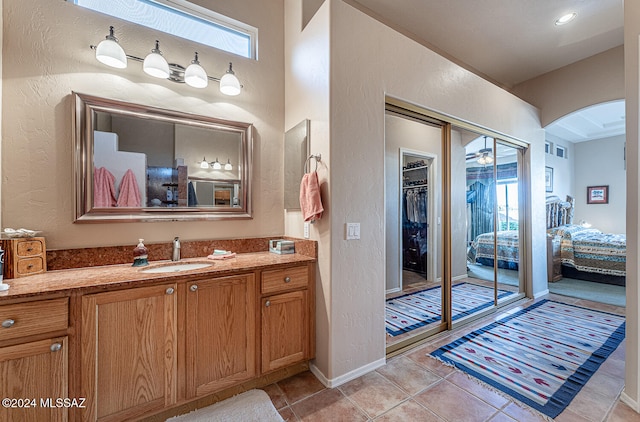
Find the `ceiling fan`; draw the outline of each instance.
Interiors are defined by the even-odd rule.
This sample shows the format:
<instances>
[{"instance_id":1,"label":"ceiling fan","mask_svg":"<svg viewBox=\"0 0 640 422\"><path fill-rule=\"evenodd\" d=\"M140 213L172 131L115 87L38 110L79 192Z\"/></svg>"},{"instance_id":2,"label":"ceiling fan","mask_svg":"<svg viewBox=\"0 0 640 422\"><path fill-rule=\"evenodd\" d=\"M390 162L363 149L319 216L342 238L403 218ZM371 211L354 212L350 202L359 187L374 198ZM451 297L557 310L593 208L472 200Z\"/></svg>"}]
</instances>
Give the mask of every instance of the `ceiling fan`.
<instances>
[{"instance_id":1,"label":"ceiling fan","mask_svg":"<svg viewBox=\"0 0 640 422\"><path fill-rule=\"evenodd\" d=\"M484 140L484 146L485 147L474 153L466 154L466 161L475 160L480 164L484 165L493 163L494 159L492 153L492 148L487 148L487 138L485 135Z\"/></svg>"}]
</instances>

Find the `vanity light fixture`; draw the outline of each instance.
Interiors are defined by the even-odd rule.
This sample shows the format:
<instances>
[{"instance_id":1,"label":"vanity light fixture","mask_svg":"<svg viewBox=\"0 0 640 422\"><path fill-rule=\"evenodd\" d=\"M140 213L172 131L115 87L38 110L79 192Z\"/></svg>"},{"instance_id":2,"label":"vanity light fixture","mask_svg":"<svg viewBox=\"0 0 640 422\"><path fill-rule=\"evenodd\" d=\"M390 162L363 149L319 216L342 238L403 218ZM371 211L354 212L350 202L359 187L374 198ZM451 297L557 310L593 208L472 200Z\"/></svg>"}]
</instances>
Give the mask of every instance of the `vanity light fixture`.
<instances>
[{"instance_id":1,"label":"vanity light fixture","mask_svg":"<svg viewBox=\"0 0 640 422\"><path fill-rule=\"evenodd\" d=\"M228 162L224 165L224 169L227 170L232 170L233 168L232 163L231 165L230 160L228 157Z\"/></svg>"},{"instance_id":2,"label":"vanity light fixture","mask_svg":"<svg viewBox=\"0 0 640 422\"><path fill-rule=\"evenodd\" d=\"M169 65L159 48L159 42L157 39L155 42L155 48L151 50L151 53L146 56L143 62L143 68L144 72L154 77L165 79L169 78L170 74Z\"/></svg>"},{"instance_id":3,"label":"vanity light fixture","mask_svg":"<svg viewBox=\"0 0 640 422\"><path fill-rule=\"evenodd\" d=\"M117 39L114 35L114 27L110 25L110 31L103 41L101 41L95 49L96 51L96 59L102 63L115 68L127 68L127 57L123 49L119 44Z\"/></svg>"},{"instance_id":4,"label":"vanity light fixture","mask_svg":"<svg viewBox=\"0 0 640 422\"><path fill-rule=\"evenodd\" d=\"M203 169L208 169L210 167L208 162L207 162L205 157L203 157L203 159L201 163L200 164L200 168Z\"/></svg>"},{"instance_id":5,"label":"vanity light fixture","mask_svg":"<svg viewBox=\"0 0 640 422\"><path fill-rule=\"evenodd\" d=\"M203 88L207 87L208 83L208 78L205 70L203 69L198 60L198 54L199 53L195 52L195 57L191 64L186 68L184 76L185 83L193 87L198 88Z\"/></svg>"},{"instance_id":6,"label":"vanity light fixture","mask_svg":"<svg viewBox=\"0 0 640 422\"><path fill-rule=\"evenodd\" d=\"M216 158L216 161L210 164L213 169L220 170L222 167L221 163L218 160L218 158Z\"/></svg>"},{"instance_id":7,"label":"vanity light fixture","mask_svg":"<svg viewBox=\"0 0 640 422\"><path fill-rule=\"evenodd\" d=\"M226 95L234 96L240 94L243 87L236 76L231 63L222 78L209 77L197 58L199 53L195 52L195 58L187 68L175 63L168 63L160 50L159 41L155 40L155 47L144 59L126 54L114 34L114 29L111 25L109 33L97 46L91 45L90 48L95 50L97 60L106 65L117 68L127 68L127 59L143 63L143 70L149 75L179 83L185 83L196 88L207 88L209 80L219 83L220 92Z\"/></svg>"}]
</instances>

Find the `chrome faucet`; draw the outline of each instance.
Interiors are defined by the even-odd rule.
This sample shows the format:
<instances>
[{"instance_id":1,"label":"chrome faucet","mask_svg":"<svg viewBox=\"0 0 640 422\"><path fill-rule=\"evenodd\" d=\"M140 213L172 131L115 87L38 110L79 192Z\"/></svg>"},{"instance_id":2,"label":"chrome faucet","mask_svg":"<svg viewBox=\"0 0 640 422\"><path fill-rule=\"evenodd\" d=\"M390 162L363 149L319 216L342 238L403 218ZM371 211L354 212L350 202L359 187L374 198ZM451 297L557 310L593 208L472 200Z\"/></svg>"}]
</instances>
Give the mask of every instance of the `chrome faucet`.
<instances>
[{"instance_id":1,"label":"chrome faucet","mask_svg":"<svg viewBox=\"0 0 640 422\"><path fill-rule=\"evenodd\" d=\"M176 236L173 241L173 245L172 256L171 260L174 261L179 261L180 259L180 242L179 237Z\"/></svg>"}]
</instances>

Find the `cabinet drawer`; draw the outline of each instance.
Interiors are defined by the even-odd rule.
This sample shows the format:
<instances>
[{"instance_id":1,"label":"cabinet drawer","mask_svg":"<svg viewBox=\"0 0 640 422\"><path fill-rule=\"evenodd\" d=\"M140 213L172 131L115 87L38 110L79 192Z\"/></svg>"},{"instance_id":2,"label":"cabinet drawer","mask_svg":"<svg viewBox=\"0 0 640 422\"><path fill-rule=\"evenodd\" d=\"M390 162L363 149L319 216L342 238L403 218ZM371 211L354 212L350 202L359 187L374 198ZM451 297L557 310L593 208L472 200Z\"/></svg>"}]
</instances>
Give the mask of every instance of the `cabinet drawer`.
<instances>
[{"instance_id":1,"label":"cabinet drawer","mask_svg":"<svg viewBox=\"0 0 640 422\"><path fill-rule=\"evenodd\" d=\"M49 300L29 302L0 306L0 341L33 335L43 333L68 329L68 298L61 298Z\"/></svg>"},{"instance_id":2,"label":"cabinet drawer","mask_svg":"<svg viewBox=\"0 0 640 422\"><path fill-rule=\"evenodd\" d=\"M17 260L16 269L17 275L20 276L36 273L42 272L44 269L43 257L35 257L31 258L26 258Z\"/></svg>"},{"instance_id":3,"label":"cabinet drawer","mask_svg":"<svg viewBox=\"0 0 640 422\"><path fill-rule=\"evenodd\" d=\"M304 288L308 286L308 270L307 266L297 266L283 269L263 271L262 274L261 290L262 294L269 294L299 288Z\"/></svg>"},{"instance_id":4,"label":"cabinet drawer","mask_svg":"<svg viewBox=\"0 0 640 422\"><path fill-rule=\"evenodd\" d=\"M43 247L42 243L38 240L26 240L24 241L19 241L16 246L16 252L17 256L22 257L41 255L43 251Z\"/></svg>"}]
</instances>

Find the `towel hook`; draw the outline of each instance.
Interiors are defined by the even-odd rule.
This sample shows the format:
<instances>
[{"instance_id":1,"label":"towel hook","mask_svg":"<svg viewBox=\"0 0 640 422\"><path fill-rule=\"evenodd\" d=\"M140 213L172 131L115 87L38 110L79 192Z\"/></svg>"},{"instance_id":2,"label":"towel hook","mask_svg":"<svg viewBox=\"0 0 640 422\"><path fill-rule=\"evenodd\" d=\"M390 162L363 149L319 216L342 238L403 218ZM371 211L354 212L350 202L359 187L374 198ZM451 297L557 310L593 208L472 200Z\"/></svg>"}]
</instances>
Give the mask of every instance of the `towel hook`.
<instances>
[{"instance_id":1,"label":"towel hook","mask_svg":"<svg viewBox=\"0 0 640 422\"><path fill-rule=\"evenodd\" d=\"M321 161L321 154L313 155L312 153L306 160L303 167L303 173L306 174L307 172L307 165L312 158L315 158L315 164L316 164L314 172L315 171L317 171L318 163L319 162Z\"/></svg>"}]
</instances>

